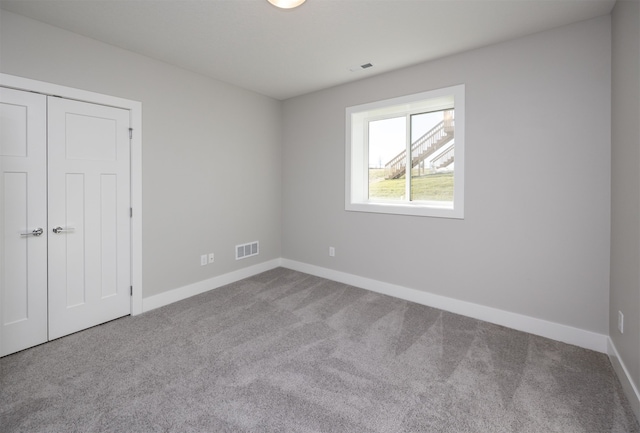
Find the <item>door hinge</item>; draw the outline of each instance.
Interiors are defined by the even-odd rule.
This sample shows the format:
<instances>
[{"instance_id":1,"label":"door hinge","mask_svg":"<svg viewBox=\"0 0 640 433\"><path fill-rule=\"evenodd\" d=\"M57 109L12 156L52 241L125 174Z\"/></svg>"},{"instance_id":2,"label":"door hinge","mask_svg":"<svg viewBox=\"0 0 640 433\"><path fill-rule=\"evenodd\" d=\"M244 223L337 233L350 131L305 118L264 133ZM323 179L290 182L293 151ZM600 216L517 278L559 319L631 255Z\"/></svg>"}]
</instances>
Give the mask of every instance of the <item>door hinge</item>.
<instances>
[{"instance_id":1,"label":"door hinge","mask_svg":"<svg viewBox=\"0 0 640 433\"><path fill-rule=\"evenodd\" d=\"M130 286L130 296L134 295L133 294L133 288L134 287Z\"/></svg>"},{"instance_id":2,"label":"door hinge","mask_svg":"<svg viewBox=\"0 0 640 433\"><path fill-rule=\"evenodd\" d=\"M133 137L133 129L131 128L129 128L129 138L132 139Z\"/></svg>"}]
</instances>

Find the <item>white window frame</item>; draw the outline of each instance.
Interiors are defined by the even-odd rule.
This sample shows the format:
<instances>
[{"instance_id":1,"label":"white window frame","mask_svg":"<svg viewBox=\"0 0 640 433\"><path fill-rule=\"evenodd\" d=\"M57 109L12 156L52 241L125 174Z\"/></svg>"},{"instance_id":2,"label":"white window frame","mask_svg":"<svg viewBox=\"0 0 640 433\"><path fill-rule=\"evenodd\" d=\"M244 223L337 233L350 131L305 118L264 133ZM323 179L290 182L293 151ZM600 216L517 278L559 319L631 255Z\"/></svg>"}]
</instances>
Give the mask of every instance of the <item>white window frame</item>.
<instances>
[{"instance_id":1,"label":"white window frame","mask_svg":"<svg viewBox=\"0 0 640 433\"><path fill-rule=\"evenodd\" d=\"M353 211L463 219L464 215L465 127L465 85L457 85L449 87L350 107L346 108L345 210ZM453 204L434 201L394 201L370 200L368 188L368 125L370 121L435 111L451 108L453 104L455 124L455 150L454 193Z\"/></svg>"}]
</instances>

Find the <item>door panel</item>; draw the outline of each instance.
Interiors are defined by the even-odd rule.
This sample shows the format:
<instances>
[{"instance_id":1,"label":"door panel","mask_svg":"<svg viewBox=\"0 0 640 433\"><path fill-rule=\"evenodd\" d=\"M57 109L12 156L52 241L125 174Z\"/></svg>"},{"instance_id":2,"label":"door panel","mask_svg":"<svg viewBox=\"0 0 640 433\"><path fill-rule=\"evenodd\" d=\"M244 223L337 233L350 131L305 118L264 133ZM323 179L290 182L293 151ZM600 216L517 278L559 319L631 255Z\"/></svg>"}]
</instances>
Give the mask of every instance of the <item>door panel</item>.
<instances>
[{"instance_id":1,"label":"door panel","mask_svg":"<svg viewBox=\"0 0 640 433\"><path fill-rule=\"evenodd\" d=\"M116 210L118 209L117 200L117 176L110 174L102 174L100 180L101 195L100 216L102 237L100 242L101 248L101 267L100 271L101 279L101 294L103 298L117 295L117 276L118 272L117 261L117 241L118 237L117 216Z\"/></svg>"},{"instance_id":2,"label":"door panel","mask_svg":"<svg viewBox=\"0 0 640 433\"><path fill-rule=\"evenodd\" d=\"M49 156L49 338L53 339L126 315L130 314L130 179L129 114L127 110L50 97L49 102L49 130L48 134Z\"/></svg>"},{"instance_id":3,"label":"door panel","mask_svg":"<svg viewBox=\"0 0 640 433\"><path fill-rule=\"evenodd\" d=\"M0 243L0 357L47 341L47 255L46 136L46 96L5 88L0 88L0 232L2 236ZM28 235L39 228L43 228L43 234L38 236Z\"/></svg>"}]
</instances>

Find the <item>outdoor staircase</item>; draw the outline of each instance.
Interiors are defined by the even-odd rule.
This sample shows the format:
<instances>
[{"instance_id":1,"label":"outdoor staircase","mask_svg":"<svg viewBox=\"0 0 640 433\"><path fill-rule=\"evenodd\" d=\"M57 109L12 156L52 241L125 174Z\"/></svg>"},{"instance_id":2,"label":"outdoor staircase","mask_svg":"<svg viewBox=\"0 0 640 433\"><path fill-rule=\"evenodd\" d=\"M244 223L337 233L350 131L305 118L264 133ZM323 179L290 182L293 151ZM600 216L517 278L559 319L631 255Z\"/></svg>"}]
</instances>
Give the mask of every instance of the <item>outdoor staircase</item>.
<instances>
[{"instance_id":1,"label":"outdoor staircase","mask_svg":"<svg viewBox=\"0 0 640 433\"><path fill-rule=\"evenodd\" d=\"M431 165L433 169L437 170L448 166L454 162L454 149L455 145L451 144L448 148L444 150L441 154L435 157L431 161Z\"/></svg>"},{"instance_id":2,"label":"outdoor staircase","mask_svg":"<svg viewBox=\"0 0 640 433\"><path fill-rule=\"evenodd\" d=\"M433 155L449 143L454 137L454 109L444 111L444 120L439 123L411 144L411 169ZM385 179L396 179L402 177L406 172L406 150L403 150L385 165ZM433 168L439 168L446 167L452 163L454 158L453 153L453 145L433 161Z\"/></svg>"}]
</instances>

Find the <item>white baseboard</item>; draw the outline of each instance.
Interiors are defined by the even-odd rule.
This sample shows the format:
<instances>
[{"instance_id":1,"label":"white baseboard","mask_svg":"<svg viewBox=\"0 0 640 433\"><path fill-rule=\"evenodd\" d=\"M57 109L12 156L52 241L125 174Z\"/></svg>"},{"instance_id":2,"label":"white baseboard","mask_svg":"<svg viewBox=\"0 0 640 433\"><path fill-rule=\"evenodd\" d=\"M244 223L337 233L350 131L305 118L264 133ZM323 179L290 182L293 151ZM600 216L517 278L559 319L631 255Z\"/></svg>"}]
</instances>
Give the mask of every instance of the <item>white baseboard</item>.
<instances>
[{"instance_id":1,"label":"white baseboard","mask_svg":"<svg viewBox=\"0 0 640 433\"><path fill-rule=\"evenodd\" d=\"M609 359L621 383L625 393L636 416L640 421L640 393L632 378L630 373L619 354L611 338L607 338Z\"/></svg>"},{"instance_id":2,"label":"white baseboard","mask_svg":"<svg viewBox=\"0 0 640 433\"><path fill-rule=\"evenodd\" d=\"M284 267L346 284L402 299L507 327L607 354L607 344L608 336L585 330L524 315L468 302L375 280L287 259L282 259L281 265Z\"/></svg>"},{"instance_id":3,"label":"white baseboard","mask_svg":"<svg viewBox=\"0 0 640 433\"><path fill-rule=\"evenodd\" d=\"M143 299L142 306L143 313L190 297L191 297L252 276L275 268L281 266L281 259L274 259L269 261L261 263L245 268L225 274L178 288L152 296Z\"/></svg>"}]
</instances>

